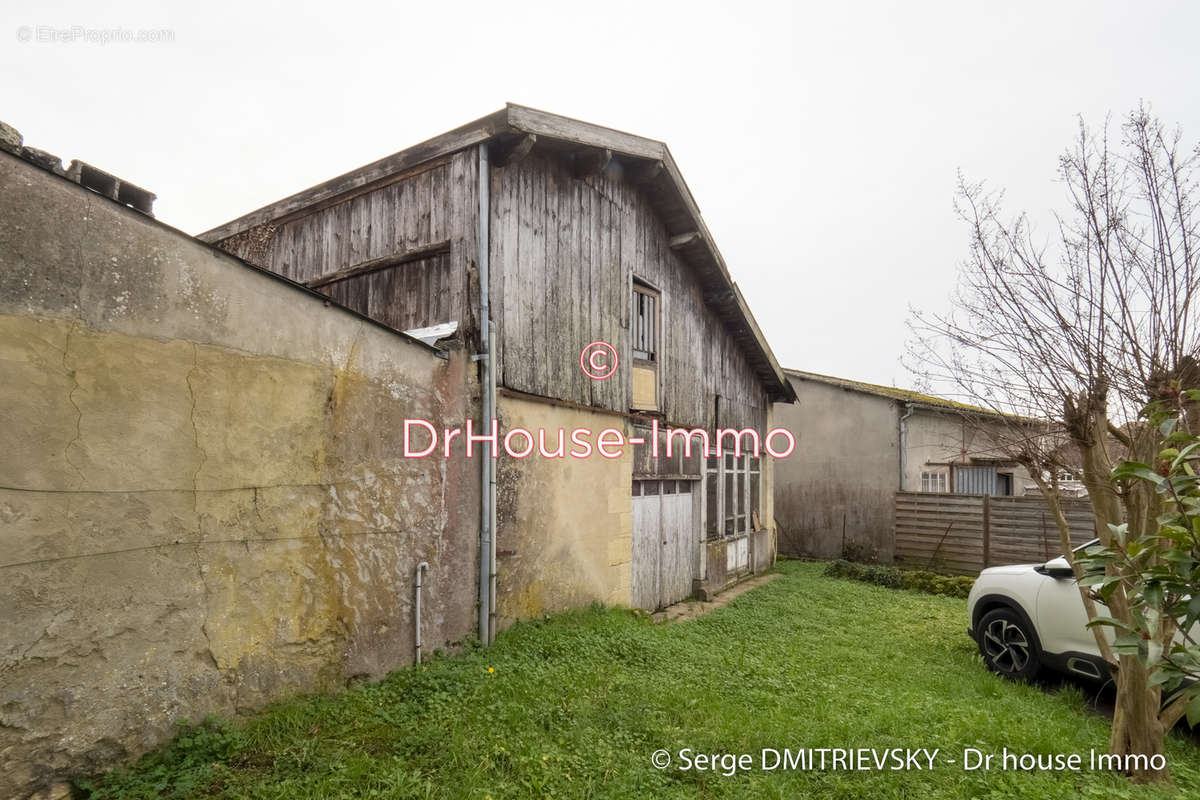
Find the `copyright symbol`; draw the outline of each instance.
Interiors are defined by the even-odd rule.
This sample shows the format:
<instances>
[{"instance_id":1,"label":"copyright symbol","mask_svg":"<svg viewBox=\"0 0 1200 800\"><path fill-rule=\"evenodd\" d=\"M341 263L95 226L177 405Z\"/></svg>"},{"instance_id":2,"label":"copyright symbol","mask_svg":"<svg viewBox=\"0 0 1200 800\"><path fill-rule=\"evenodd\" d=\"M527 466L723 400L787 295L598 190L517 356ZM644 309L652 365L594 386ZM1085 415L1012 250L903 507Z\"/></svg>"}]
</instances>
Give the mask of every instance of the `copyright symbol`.
<instances>
[{"instance_id":1,"label":"copyright symbol","mask_svg":"<svg viewBox=\"0 0 1200 800\"><path fill-rule=\"evenodd\" d=\"M611 377L616 371L619 364L619 359L614 347L603 341L594 341L586 346L580 354L580 366L585 375L596 381L602 381Z\"/></svg>"},{"instance_id":2,"label":"copyright symbol","mask_svg":"<svg viewBox=\"0 0 1200 800\"><path fill-rule=\"evenodd\" d=\"M651 761L653 766L657 769L661 770L666 768L670 765L671 759L670 753L665 749L659 749L652 754Z\"/></svg>"},{"instance_id":3,"label":"copyright symbol","mask_svg":"<svg viewBox=\"0 0 1200 800\"><path fill-rule=\"evenodd\" d=\"M16 37L19 42L29 42L32 37L32 29L28 26L20 26L16 32Z\"/></svg>"}]
</instances>

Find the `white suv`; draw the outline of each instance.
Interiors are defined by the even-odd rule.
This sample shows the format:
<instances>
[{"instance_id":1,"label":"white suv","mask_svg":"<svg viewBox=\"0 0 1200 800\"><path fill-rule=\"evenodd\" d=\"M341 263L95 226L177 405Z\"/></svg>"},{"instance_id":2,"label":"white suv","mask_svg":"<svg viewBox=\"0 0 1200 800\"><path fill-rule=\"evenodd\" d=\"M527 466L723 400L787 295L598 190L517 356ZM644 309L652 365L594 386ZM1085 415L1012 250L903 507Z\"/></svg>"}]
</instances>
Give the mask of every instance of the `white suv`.
<instances>
[{"instance_id":1,"label":"white suv","mask_svg":"<svg viewBox=\"0 0 1200 800\"><path fill-rule=\"evenodd\" d=\"M1059 557L1041 564L1006 566L983 569L968 596L968 632L976 642L987 666L1006 677L1029 681L1043 666L1092 680L1108 680L1111 672L1100 656L1092 630L1086 627L1088 619L1073 573L1065 558ZM1112 629L1106 626L1103 633L1112 640ZM1097 607L1100 615L1109 615L1102 605ZM1097 543L1093 541L1077 548L1075 552Z\"/></svg>"}]
</instances>

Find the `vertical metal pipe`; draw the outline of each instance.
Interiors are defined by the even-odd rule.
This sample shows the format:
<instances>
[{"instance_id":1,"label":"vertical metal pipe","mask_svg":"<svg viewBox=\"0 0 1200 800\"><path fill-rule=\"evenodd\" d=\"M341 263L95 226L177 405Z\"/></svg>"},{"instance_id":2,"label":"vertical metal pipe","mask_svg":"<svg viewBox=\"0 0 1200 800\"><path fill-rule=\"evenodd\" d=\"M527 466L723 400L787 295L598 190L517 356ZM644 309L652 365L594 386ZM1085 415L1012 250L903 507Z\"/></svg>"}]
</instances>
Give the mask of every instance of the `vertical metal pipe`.
<instances>
[{"instance_id":1,"label":"vertical metal pipe","mask_svg":"<svg viewBox=\"0 0 1200 800\"><path fill-rule=\"evenodd\" d=\"M429 566L428 562L423 561L416 566L415 581L415 662L420 665L422 661L422 630L421 626L422 606L422 582L423 573Z\"/></svg>"},{"instance_id":2,"label":"vertical metal pipe","mask_svg":"<svg viewBox=\"0 0 1200 800\"><path fill-rule=\"evenodd\" d=\"M478 145L478 182L477 253L480 299L479 305L480 357L480 427L482 431L490 431L494 412L494 373L491 358L491 328L489 298L489 193L490 173L487 142ZM492 611L493 533L494 472L492 454L480 447L480 475L481 485L479 570L479 637L482 644L490 644Z\"/></svg>"},{"instance_id":3,"label":"vertical metal pipe","mask_svg":"<svg viewBox=\"0 0 1200 800\"><path fill-rule=\"evenodd\" d=\"M497 460L489 458L490 474L489 496L490 520L489 527L491 534L489 545L489 558L490 570L488 643L494 642L497 611L497 567L496 563L497 549L497 530L496 519L497 515L496 498ZM489 406L494 414L496 409L496 372L491 370L487 389L489 394ZM496 353L495 326L490 320L488 325L489 339L489 359Z\"/></svg>"},{"instance_id":4,"label":"vertical metal pipe","mask_svg":"<svg viewBox=\"0 0 1200 800\"><path fill-rule=\"evenodd\" d=\"M914 413L915 409L911 404L903 404L907 411L899 417L898 445L899 467L899 491L906 491L905 482L905 477L907 465L907 427L906 422L910 416Z\"/></svg>"}]
</instances>

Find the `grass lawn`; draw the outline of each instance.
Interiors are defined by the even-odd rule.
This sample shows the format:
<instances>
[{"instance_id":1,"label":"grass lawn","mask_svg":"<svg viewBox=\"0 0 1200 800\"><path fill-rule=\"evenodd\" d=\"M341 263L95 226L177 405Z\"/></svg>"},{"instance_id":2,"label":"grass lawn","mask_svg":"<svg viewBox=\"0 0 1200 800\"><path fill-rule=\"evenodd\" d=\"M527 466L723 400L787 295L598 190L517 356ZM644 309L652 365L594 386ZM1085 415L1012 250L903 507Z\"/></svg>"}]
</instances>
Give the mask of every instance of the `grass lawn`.
<instances>
[{"instance_id":1,"label":"grass lawn","mask_svg":"<svg viewBox=\"0 0 1200 800\"><path fill-rule=\"evenodd\" d=\"M986 672L965 632L965 602L822 577L820 563L781 563L782 577L692 621L657 625L627 611L594 609L518 626L501 636L494 646L400 670L381 683L277 706L248 721L191 728L169 747L89 784L92 798L282 798L727 797L945 798L1200 797L1200 747L1173 735L1167 753L1177 786L1167 790L1138 788L1111 774L1086 771L1088 751L1106 747L1108 721L1090 711L1076 688L1049 695L1036 687L1010 684ZM758 761L761 748L941 748L932 771L761 771ZM967 746L986 752L1083 753L1085 772L963 771L960 759ZM732 776L677 769L683 747L697 752L754 754L755 768ZM662 747L677 757L666 770L651 766L651 754Z\"/></svg>"}]
</instances>

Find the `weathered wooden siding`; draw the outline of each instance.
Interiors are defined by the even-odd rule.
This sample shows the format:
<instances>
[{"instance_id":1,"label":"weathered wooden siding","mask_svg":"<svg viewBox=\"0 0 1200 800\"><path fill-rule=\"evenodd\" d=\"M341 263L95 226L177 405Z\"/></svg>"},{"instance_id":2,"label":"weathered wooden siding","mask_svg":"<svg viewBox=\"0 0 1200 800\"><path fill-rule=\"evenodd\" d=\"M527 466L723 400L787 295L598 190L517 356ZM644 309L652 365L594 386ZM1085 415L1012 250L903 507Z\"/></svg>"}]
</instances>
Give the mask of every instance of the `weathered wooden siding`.
<instances>
[{"instance_id":1,"label":"weathered wooden siding","mask_svg":"<svg viewBox=\"0 0 1200 800\"><path fill-rule=\"evenodd\" d=\"M742 348L705 301L703 288L694 273L670 247L668 233L644 192L614 169L582 179L573 176L563 157L536 152L510 166L491 170L491 305L499 336L498 382L509 389L620 412L631 409L630 293L633 276L662 291L659 354L659 408L670 423L682 425L765 428L767 400L762 384L747 362ZM471 147L382 185L362 188L356 196L235 235L219 243L222 249L304 284L379 259L399 256L446 242L447 254L391 266L317 287L337 301L400 330L458 320L463 331L475 333L478 281L476 263L477 150ZM607 381L591 381L579 367L580 351L596 339L614 344L621 358L620 370Z\"/></svg>"},{"instance_id":2,"label":"weathered wooden siding","mask_svg":"<svg viewBox=\"0 0 1200 800\"><path fill-rule=\"evenodd\" d=\"M454 305L454 280L448 255L443 254L335 282L318 289L343 305L399 330L418 328L458 319Z\"/></svg>"},{"instance_id":3,"label":"weathered wooden siding","mask_svg":"<svg viewBox=\"0 0 1200 800\"><path fill-rule=\"evenodd\" d=\"M702 287L686 264L670 249L668 232L636 185L613 171L582 179L574 178L562 160L536 152L515 164L493 170L491 178L491 304L500 334L499 380L503 387L621 412L629 411L631 395L630 291L634 275L662 292L659 408L672 424L712 428L719 394L720 426L765 428L767 403L763 387L746 361L743 351L704 300ZM579 367L580 350L597 339L614 344L622 360L617 374L605 381L590 380Z\"/></svg>"},{"instance_id":4,"label":"weathered wooden siding","mask_svg":"<svg viewBox=\"0 0 1200 800\"><path fill-rule=\"evenodd\" d=\"M277 224L266 224L221 241L219 246L244 260L305 284L337 272L444 243L448 253L391 266L318 287L320 291L345 305L400 330L458 320L464 330L474 331L470 292L476 265L477 151L471 148L430 163L404 177L364 189L347 199L300 213Z\"/></svg>"}]
</instances>

